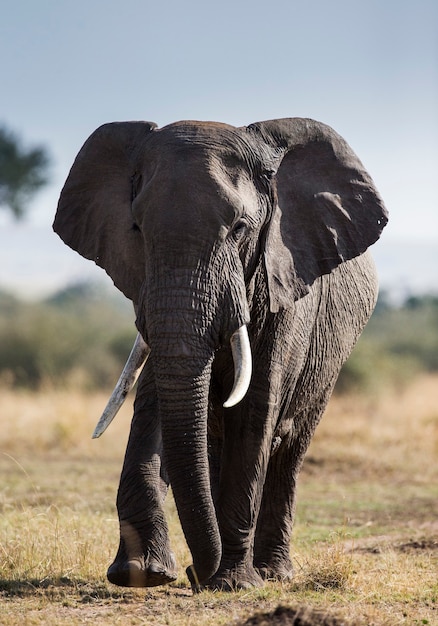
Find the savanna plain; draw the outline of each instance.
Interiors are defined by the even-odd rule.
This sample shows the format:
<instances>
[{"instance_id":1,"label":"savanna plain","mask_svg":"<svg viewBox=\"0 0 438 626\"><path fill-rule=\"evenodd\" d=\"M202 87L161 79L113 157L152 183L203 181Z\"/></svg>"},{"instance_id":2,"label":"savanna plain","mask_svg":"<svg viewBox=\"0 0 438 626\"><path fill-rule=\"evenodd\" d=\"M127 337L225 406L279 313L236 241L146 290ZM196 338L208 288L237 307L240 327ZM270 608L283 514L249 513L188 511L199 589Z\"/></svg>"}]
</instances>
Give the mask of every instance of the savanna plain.
<instances>
[{"instance_id":1,"label":"savanna plain","mask_svg":"<svg viewBox=\"0 0 438 626\"><path fill-rule=\"evenodd\" d=\"M101 304L93 326L89 299L79 305L71 293L55 300L26 307L8 297L0 298L0 551L0 625L111 625L194 626L272 624L294 624L301 626L356 626L438 625L438 383L437 342L438 301L410 302L402 309L381 308L354 353L313 439L300 477L297 512L291 550L295 571L292 582L267 582L264 588L230 594L206 592L193 596L184 570L191 561L170 493L166 506L173 548L179 563L179 577L173 585L150 589L122 589L108 583L105 574L118 546L118 525L115 498L130 423L133 395L129 396L119 415L100 439L92 441L91 434L108 397L108 386L118 368L109 367L119 352L125 356L132 337L125 333L126 314L121 314L117 337L100 336L103 328L117 328L115 316L103 324ZM51 342L57 323L64 332Z\"/></svg>"},{"instance_id":2,"label":"savanna plain","mask_svg":"<svg viewBox=\"0 0 438 626\"><path fill-rule=\"evenodd\" d=\"M301 475L292 551L296 574L293 582L268 582L264 588L230 594L208 592L192 596L183 568L191 562L171 497L167 504L172 541L180 566L179 580L165 588L134 590L118 588L105 581L105 571L117 549L118 533L115 496L130 420L129 399L118 418L99 441L89 438L106 399L106 394L47 389L36 392L1 389L0 467L3 478L0 490L0 624L104 624L203 625L273 623L295 623L281 620L301 610L303 624L438 624L438 441L437 376L420 376L412 384L376 397L334 396L317 432Z\"/></svg>"}]
</instances>

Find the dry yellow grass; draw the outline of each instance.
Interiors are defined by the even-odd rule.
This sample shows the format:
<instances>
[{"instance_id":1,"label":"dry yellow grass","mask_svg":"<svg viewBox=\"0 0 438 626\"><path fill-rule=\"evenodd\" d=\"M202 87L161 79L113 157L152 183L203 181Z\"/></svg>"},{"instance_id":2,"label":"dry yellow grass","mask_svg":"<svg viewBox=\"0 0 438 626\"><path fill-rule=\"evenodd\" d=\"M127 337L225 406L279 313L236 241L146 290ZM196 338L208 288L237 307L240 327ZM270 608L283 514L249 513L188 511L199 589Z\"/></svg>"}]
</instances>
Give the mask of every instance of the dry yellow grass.
<instances>
[{"instance_id":1,"label":"dry yellow grass","mask_svg":"<svg viewBox=\"0 0 438 626\"><path fill-rule=\"evenodd\" d=\"M0 469L4 478L0 489L0 624L143 624L179 626L237 624L257 612L272 612L279 605L309 607L309 624L323 624L321 614L332 616L332 624L398 625L438 624L438 436L437 377L424 377L413 382L407 389L374 398L333 398L313 441L301 477L293 553L297 577L291 583L269 583L262 589L230 595L207 593L192 597L183 569L190 559L171 499L167 503L173 545L182 569L176 585L150 590L123 590L106 583L104 574L118 544L115 496L129 425L131 408L129 401L103 438L91 441L91 434L106 400L106 394L86 394L48 389L40 393L0 391ZM344 621L333 621L339 615Z\"/></svg>"},{"instance_id":2,"label":"dry yellow grass","mask_svg":"<svg viewBox=\"0 0 438 626\"><path fill-rule=\"evenodd\" d=\"M438 457L438 378L433 376L423 376L406 388L389 391L386 395L374 397L340 397L332 399L325 416L320 425L313 443L313 450L321 448L326 457L328 453L333 458L341 453L344 459L347 447L351 461L360 460L363 465L369 469L376 468L380 471L386 467L391 472L399 471L404 475L409 475L410 480L424 482L436 477L436 461Z\"/></svg>"},{"instance_id":3,"label":"dry yellow grass","mask_svg":"<svg viewBox=\"0 0 438 626\"><path fill-rule=\"evenodd\" d=\"M72 390L61 390L49 387L37 393L27 390L14 391L6 389L1 389L0 410L6 427L0 435L0 446L12 453L16 451L21 454L28 450L32 450L43 453L50 452L57 454L67 453L69 457L79 457L83 455L90 455L100 457L116 455L122 455L128 435L132 409L132 402L128 399L108 431L101 440L92 440L91 436L98 419L109 397L107 392L86 393Z\"/></svg>"}]
</instances>

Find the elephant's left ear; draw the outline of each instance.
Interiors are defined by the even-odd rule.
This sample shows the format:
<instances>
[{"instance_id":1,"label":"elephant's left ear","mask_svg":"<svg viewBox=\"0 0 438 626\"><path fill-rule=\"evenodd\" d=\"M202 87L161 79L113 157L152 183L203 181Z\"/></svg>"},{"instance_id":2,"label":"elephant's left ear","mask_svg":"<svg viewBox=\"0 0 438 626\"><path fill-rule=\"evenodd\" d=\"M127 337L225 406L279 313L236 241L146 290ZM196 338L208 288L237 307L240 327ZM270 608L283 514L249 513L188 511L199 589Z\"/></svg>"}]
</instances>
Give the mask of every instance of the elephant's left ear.
<instances>
[{"instance_id":1,"label":"elephant's left ear","mask_svg":"<svg viewBox=\"0 0 438 626\"><path fill-rule=\"evenodd\" d=\"M116 122L102 125L86 141L76 158L61 193L53 228L66 244L86 258L92 260L106 271L120 290L136 303L144 277L144 252L142 235L133 225L131 205L135 192L136 158L156 124L148 122Z\"/></svg>"},{"instance_id":2,"label":"elephant's left ear","mask_svg":"<svg viewBox=\"0 0 438 626\"><path fill-rule=\"evenodd\" d=\"M340 264L361 254L378 239L387 221L387 212L370 176L347 143L329 127L315 121L301 118L289 118L252 124L248 130L257 134L270 146L285 152L277 173L277 187L278 205L274 211L266 239L265 258L272 312L289 306L291 302L304 295L317 277L329 273Z\"/></svg>"}]
</instances>

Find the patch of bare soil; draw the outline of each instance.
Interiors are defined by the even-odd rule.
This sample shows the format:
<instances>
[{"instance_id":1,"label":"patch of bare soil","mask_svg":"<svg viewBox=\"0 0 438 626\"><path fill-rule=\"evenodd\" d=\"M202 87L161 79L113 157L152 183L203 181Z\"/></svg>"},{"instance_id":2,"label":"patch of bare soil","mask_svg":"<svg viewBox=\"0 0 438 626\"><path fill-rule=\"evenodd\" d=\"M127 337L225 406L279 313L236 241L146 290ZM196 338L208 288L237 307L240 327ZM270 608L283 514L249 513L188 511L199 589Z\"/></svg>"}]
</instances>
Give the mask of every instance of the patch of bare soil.
<instances>
[{"instance_id":1,"label":"patch of bare soil","mask_svg":"<svg viewBox=\"0 0 438 626\"><path fill-rule=\"evenodd\" d=\"M330 614L325 611L318 610L307 607L292 608L284 606L278 606L275 610L268 613L258 613L244 621L240 623L240 626L269 626L273 625L278 626L362 626L357 622L345 621L343 618Z\"/></svg>"},{"instance_id":2,"label":"patch of bare soil","mask_svg":"<svg viewBox=\"0 0 438 626\"><path fill-rule=\"evenodd\" d=\"M434 551L438 549L438 536L425 536L406 541L406 539L396 539L392 536L386 535L361 540L349 541L345 543L345 548L347 552L355 552L373 554L381 554L390 550L397 552L408 553L418 551Z\"/></svg>"},{"instance_id":3,"label":"patch of bare soil","mask_svg":"<svg viewBox=\"0 0 438 626\"><path fill-rule=\"evenodd\" d=\"M412 550L424 550L429 551L438 549L438 538L424 538L426 539L415 540L400 544L395 546L395 549L404 552L408 552Z\"/></svg>"}]
</instances>

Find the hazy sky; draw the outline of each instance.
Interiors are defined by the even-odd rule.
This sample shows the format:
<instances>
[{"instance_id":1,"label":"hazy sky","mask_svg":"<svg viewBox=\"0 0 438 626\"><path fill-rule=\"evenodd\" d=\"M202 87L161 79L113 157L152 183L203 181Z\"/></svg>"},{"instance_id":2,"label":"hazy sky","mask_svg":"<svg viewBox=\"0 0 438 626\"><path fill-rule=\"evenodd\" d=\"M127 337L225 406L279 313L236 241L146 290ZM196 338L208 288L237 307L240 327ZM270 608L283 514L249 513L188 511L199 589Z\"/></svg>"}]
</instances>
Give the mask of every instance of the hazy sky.
<instances>
[{"instance_id":1,"label":"hazy sky","mask_svg":"<svg viewBox=\"0 0 438 626\"><path fill-rule=\"evenodd\" d=\"M316 118L334 127L350 143L372 175L390 211L390 223L383 235L389 241L408 239L415 241L438 241L438 209L435 190L438 180L438 2L434 0L262 0L223 0L214 3L207 0L119 0L0 0L0 121L19 132L27 143L45 143L53 156L52 184L35 199L31 216L24 228L38 225L50 229L59 192L73 160L82 143L97 126L107 121L141 119L154 121L161 126L180 119L210 119L240 125L271 118L298 116ZM3 215L0 222L6 237L10 220Z\"/></svg>"}]
</instances>

